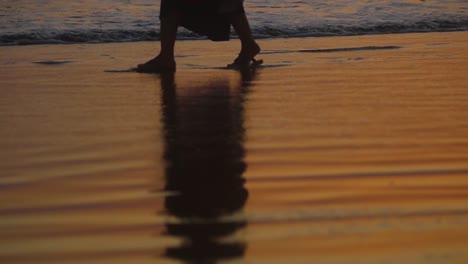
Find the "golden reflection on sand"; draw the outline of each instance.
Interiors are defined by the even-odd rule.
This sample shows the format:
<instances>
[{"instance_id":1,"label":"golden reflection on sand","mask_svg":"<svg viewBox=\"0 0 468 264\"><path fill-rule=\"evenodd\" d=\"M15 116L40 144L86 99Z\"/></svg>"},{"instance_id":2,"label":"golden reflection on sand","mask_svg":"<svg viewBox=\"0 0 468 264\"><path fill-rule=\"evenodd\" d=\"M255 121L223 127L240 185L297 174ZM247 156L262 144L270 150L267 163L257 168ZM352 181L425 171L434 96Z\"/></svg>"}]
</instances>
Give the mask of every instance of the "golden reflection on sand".
<instances>
[{"instance_id":1,"label":"golden reflection on sand","mask_svg":"<svg viewBox=\"0 0 468 264\"><path fill-rule=\"evenodd\" d=\"M134 66L153 51L155 43L10 47L2 47L0 114L0 263L204 263L351 263L465 263L468 259L468 150L468 94L466 90L467 32L304 39L280 39L263 41L265 65L252 76L222 69L238 48L235 43L182 42L177 45L179 68L173 79L162 76L124 72L104 72ZM72 61L63 65L32 63L38 61Z\"/></svg>"}]
</instances>

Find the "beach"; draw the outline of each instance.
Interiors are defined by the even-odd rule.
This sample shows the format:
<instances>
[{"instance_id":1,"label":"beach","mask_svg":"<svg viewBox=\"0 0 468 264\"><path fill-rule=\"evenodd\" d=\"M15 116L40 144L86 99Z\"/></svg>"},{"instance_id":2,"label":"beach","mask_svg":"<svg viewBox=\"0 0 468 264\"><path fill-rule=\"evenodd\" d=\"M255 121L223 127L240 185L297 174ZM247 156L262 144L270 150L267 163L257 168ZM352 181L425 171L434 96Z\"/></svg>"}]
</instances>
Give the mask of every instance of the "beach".
<instances>
[{"instance_id":1,"label":"beach","mask_svg":"<svg viewBox=\"0 0 468 264\"><path fill-rule=\"evenodd\" d=\"M173 75L143 74L127 71L157 53L159 42L13 46L0 46L0 263L22 263L307 263L340 264L349 263L468 264L468 31L456 32L324 37L260 39L264 64L254 69L240 71L225 69L237 54L239 41L215 43L206 40L180 41L176 44L177 72Z\"/></svg>"}]
</instances>

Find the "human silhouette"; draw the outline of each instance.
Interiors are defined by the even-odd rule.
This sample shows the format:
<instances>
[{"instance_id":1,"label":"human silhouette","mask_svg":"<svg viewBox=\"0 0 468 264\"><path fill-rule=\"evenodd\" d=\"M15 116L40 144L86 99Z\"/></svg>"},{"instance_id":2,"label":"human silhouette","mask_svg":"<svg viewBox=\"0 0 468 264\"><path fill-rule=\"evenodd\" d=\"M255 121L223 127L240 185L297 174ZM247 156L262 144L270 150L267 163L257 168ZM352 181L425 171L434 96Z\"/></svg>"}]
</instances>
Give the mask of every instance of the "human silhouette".
<instances>
[{"instance_id":1,"label":"human silhouette","mask_svg":"<svg viewBox=\"0 0 468 264\"><path fill-rule=\"evenodd\" d=\"M166 162L165 177L166 181L165 190L172 194L165 198L165 208L168 215L175 217L178 221L166 223L167 235L178 237L184 242L180 245L167 248L164 254L168 257L190 263L215 263L219 260L243 257L247 244L243 241L225 241L221 240L246 227L247 222L240 212L249 197L243 176L246 166L244 161L245 151L243 144L245 135L243 126L244 116L244 99L247 92L250 75L244 75L244 79L238 87L231 87L229 80L219 79L212 80L208 85L191 87L190 92L178 96L173 74L161 74L163 121L165 133L164 158Z\"/></svg>"},{"instance_id":2,"label":"human silhouette","mask_svg":"<svg viewBox=\"0 0 468 264\"><path fill-rule=\"evenodd\" d=\"M177 28L180 26L205 36L214 41L227 41L230 37L230 27L232 25L238 35L241 42L241 49L238 56L229 66L236 67L241 67L249 64L251 61L256 62L255 57L262 50L254 39L251 30L243 5L243 0L161 0L160 15L160 52L156 57L144 63L137 66L136 71L147 73L152 73L175 72L176 68L176 63L174 57L174 47L176 39Z\"/></svg>"}]
</instances>

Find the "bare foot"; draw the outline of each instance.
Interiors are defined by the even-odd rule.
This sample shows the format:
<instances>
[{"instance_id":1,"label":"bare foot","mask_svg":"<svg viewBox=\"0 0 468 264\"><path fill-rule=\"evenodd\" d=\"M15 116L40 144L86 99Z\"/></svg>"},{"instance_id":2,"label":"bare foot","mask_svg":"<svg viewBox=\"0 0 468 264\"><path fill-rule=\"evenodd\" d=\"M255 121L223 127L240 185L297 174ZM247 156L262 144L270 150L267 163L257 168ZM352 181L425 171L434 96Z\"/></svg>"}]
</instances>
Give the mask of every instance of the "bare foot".
<instances>
[{"instance_id":1,"label":"bare foot","mask_svg":"<svg viewBox=\"0 0 468 264\"><path fill-rule=\"evenodd\" d=\"M154 58L150 60L143 64L139 64L136 69L137 72L146 73L156 73L171 72L175 72L176 68L176 64L174 59L164 59L159 55Z\"/></svg>"},{"instance_id":2,"label":"bare foot","mask_svg":"<svg viewBox=\"0 0 468 264\"><path fill-rule=\"evenodd\" d=\"M235 59L233 63L228 65L230 67L236 66L247 65L251 62L255 62L255 56L260 53L261 49L259 45L254 41L247 47L243 47L237 58Z\"/></svg>"}]
</instances>

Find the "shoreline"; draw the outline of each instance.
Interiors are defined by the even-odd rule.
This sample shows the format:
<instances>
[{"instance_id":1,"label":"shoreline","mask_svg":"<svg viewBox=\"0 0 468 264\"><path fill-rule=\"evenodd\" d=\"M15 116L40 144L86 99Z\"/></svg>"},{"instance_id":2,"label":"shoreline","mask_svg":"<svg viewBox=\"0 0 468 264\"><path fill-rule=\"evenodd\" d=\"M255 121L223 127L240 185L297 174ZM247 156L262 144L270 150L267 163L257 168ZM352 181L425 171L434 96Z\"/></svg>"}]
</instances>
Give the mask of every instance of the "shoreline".
<instances>
[{"instance_id":1,"label":"shoreline","mask_svg":"<svg viewBox=\"0 0 468 264\"><path fill-rule=\"evenodd\" d=\"M417 34L428 34L435 33L433 34L448 33L458 33L467 32L468 28L463 30L452 30L430 31L399 32L381 33L383 32L375 33L360 34L338 35L321 35L299 36L268 37L256 36L255 39L263 41L285 39L297 39L320 38L330 38L353 37L378 36L387 35L394 35ZM66 43L56 42L46 43L10 44L0 44L0 47L32 46L51 45L84 45L89 44L91 45L108 44L139 43L154 42L159 42L159 39L152 40L125 41L105 42L74 42ZM203 41L207 41L212 42L206 38L195 38L193 39L177 39L177 42ZM229 41L219 41L221 42L238 41L237 35L233 35Z\"/></svg>"},{"instance_id":2,"label":"shoreline","mask_svg":"<svg viewBox=\"0 0 468 264\"><path fill-rule=\"evenodd\" d=\"M437 42L457 40L461 36L467 35L468 31L456 31L458 32L428 33L413 33L370 35L332 37L311 37L297 38L263 39L258 40L262 47L262 53L256 57L276 57L274 53L280 51L274 47L281 43L285 48L284 53L315 53L320 56L320 53L349 52L355 52L364 51L368 48L373 47L380 49L387 47L403 47L407 45L424 44L426 38L428 45L437 45ZM121 57L113 59L123 61L133 60L134 64L127 67L134 66L147 60L159 50L159 41L144 41L138 42L98 43L52 44L4 46L0 49L13 54L19 59L11 57L7 53L0 63L4 66L14 64L18 62L46 62L50 60L53 65L54 58L61 58L57 61L65 61L71 64L89 59L101 63L105 63L107 54L97 54L101 49L106 49L110 52L119 52L113 49L125 49L129 52L117 54ZM195 40L177 41L176 46L176 60L181 60L188 63L187 56L200 57L204 54L197 54L197 50L204 50L198 48L199 43L205 45L213 51L220 51L209 55L211 59L224 59L223 63L218 63L217 67L222 67L228 63L234 58L238 51L239 44L237 39L225 42L214 42L207 40ZM36 58L29 56L23 56L19 54L25 49L33 49L32 53L43 52L53 55L49 57L41 56ZM81 49L93 52L97 56L80 56ZM126 67L123 63L121 68L109 68L110 70L117 69L121 70ZM53 49L57 50L56 55L46 50ZM275 67L283 64L273 62ZM428 41L431 37L435 41ZM191 50L192 45L196 46ZM341 41L336 42L337 38ZM278 43L272 45L269 43ZM190 68L190 66L181 68ZM292 62L291 66L296 63ZM145 52L137 52L139 50Z\"/></svg>"},{"instance_id":3,"label":"shoreline","mask_svg":"<svg viewBox=\"0 0 468 264\"><path fill-rule=\"evenodd\" d=\"M358 33L339 35L330 33L330 34L303 35L279 36L270 36L254 35L255 38L259 40L267 40L297 38L318 38L349 37L368 36L372 36L400 34L413 34L436 33L445 33L460 32L464 32L468 31L468 27L464 29L455 29L435 30L431 29L430 31L424 30L419 31L397 32L380 32L362 33ZM64 42L57 40L52 41L47 44L47 40L44 41L42 40L37 43L28 43L4 44L0 44L0 47L7 46L24 46L47 45L63 45L86 44L98 44L121 43L129 43L148 42L159 41L159 39L155 38L151 40L131 40L125 41L91 42ZM184 37L180 38L176 41L203 41L208 40L208 38L202 37ZM231 40L235 40L238 39L236 34L231 34ZM155 29L154 32L158 32Z\"/></svg>"}]
</instances>

